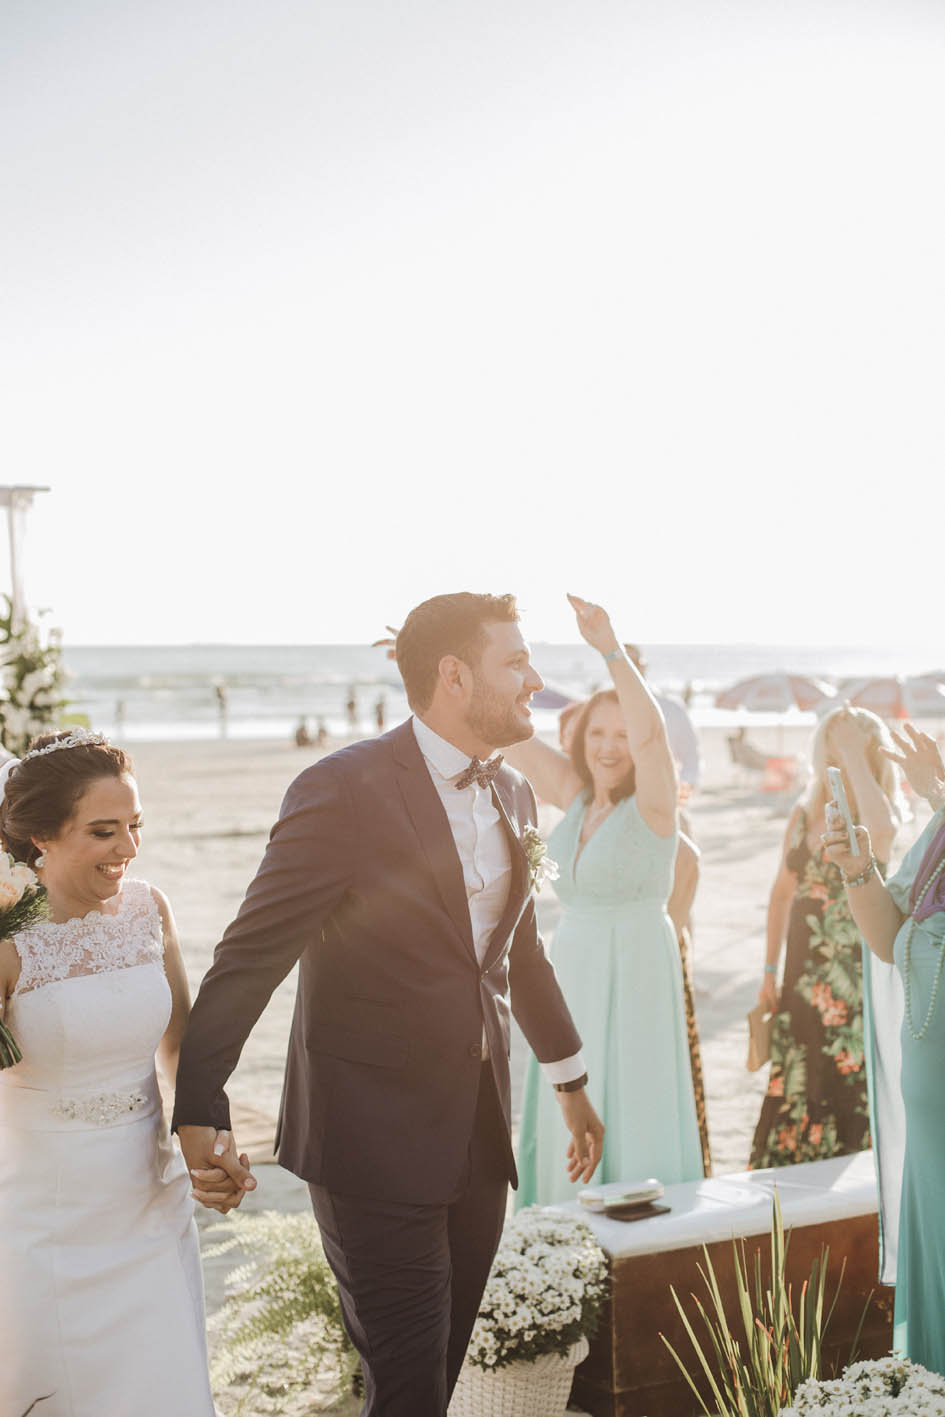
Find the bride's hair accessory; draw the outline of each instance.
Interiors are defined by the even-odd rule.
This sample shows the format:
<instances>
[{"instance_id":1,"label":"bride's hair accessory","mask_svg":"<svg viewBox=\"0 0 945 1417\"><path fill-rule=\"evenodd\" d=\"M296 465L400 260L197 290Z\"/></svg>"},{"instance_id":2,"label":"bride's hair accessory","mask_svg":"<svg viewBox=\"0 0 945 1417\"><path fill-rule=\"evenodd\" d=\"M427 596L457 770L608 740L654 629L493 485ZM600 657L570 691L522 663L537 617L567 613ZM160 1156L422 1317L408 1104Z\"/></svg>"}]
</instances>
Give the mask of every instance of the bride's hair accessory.
<instances>
[{"instance_id":1,"label":"bride's hair accessory","mask_svg":"<svg viewBox=\"0 0 945 1417\"><path fill-rule=\"evenodd\" d=\"M21 761L25 763L35 757L78 746L105 746L108 742L105 736L80 726L70 731L68 735L42 747L32 749L25 754Z\"/></svg>"}]
</instances>

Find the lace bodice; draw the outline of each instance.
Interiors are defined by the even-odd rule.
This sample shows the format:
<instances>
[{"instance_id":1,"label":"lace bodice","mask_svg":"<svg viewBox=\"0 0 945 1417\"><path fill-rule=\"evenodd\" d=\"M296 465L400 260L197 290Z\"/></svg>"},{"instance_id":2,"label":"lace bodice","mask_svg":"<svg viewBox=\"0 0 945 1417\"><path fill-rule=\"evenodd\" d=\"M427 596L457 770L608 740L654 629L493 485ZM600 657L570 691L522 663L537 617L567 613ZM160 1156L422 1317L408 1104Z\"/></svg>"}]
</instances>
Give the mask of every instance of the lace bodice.
<instances>
[{"instance_id":1,"label":"lace bodice","mask_svg":"<svg viewBox=\"0 0 945 1417\"><path fill-rule=\"evenodd\" d=\"M63 922L42 921L15 934L14 944L21 962L21 971L14 993L14 997L45 985L80 976L105 973L147 963L160 963L164 954L160 914L149 886L141 880L126 880L123 885L116 914L91 911L88 915Z\"/></svg>"},{"instance_id":2,"label":"lace bodice","mask_svg":"<svg viewBox=\"0 0 945 1417\"><path fill-rule=\"evenodd\" d=\"M558 864L560 875L555 884L556 893L565 908L646 906L658 911L664 908L672 888L677 834L663 839L644 823L634 796L623 799L581 849L579 841L586 805L582 795L570 807L549 837L549 853Z\"/></svg>"}]
</instances>

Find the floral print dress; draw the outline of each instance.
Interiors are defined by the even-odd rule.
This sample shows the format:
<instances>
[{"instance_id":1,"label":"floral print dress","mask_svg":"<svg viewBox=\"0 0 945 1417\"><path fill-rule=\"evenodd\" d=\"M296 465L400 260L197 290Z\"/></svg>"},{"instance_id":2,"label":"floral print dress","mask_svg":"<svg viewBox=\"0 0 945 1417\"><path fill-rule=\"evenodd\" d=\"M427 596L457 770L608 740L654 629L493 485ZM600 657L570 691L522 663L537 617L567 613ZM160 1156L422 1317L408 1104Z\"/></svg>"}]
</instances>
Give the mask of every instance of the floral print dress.
<instances>
[{"instance_id":1,"label":"floral print dress","mask_svg":"<svg viewBox=\"0 0 945 1417\"><path fill-rule=\"evenodd\" d=\"M861 938L850 914L840 870L807 844L808 821L803 809L798 814L785 861L798 882L789 917L785 969L779 1008L773 1022L769 1083L751 1148L750 1169L782 1166L856 1152L871 1147L864 1050Z\"/></svg>"}]
</instances>

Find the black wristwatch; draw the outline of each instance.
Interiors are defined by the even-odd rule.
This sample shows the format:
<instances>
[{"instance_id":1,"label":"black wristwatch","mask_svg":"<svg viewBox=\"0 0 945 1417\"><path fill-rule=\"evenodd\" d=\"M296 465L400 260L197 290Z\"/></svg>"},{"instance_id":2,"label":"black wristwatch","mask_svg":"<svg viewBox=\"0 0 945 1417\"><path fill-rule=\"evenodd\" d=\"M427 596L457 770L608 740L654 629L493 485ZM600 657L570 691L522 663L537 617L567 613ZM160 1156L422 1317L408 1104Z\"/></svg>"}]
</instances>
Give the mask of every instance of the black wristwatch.
<instances>
[{"instance_id":1,"label":"black wristwatch","mask_svg":"<svg viewBox=\"0 0 945 1417\"><path fill-rule=\"evenodd\" d=\"M588 1081L588 1075L585 1073L573 1080L562 1083L554 1083L553 1087L555 1091L568 1093L578 1091L584 1088Z\"/></svg>"}]
</instances>

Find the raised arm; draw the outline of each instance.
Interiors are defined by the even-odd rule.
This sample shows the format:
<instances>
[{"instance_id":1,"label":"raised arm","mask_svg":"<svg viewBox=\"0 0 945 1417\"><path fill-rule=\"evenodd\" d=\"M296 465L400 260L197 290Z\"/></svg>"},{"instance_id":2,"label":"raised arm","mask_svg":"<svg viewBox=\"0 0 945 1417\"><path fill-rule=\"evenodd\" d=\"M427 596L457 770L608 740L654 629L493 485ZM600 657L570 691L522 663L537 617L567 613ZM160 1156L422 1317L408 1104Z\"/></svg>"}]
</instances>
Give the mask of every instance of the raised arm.
<instances>
[{"instance_id":1,"label":"raised arm","mask_svg":"<svg viewBox=\"0 0 945 1417\"><path fill-rule=\"evenodd\" d=\"M870 742L852 715L840 715L831 728L831 738L847 780L855 795L859 820L867 829L875 852L879 860L887 863L890 859L896 833L900 824L898 814L875 776L870 764L868 754Z\"/></svg>"},{"instance_id":2,"label":"raised arm","mask_svg":"<svg viewBox=\"0 0 945 1417\"><path fill-rule=\"evenodd\" d=\"M603 655L608 666L626 724L628 747L635 764L637 805L645 822L658 835L669 838L675 829L677 819L678 779L662 713L646 682L626 655L613 629L607 612L601 607L569 594L568 598L576 613L578 626L583 638Z\"/></svg>"},{"instance_id":3,"label":"raised arm","mask_svg":"<svg viewBox=\"0 0 945 1417\"><path fill-rule=\"evenodd\" d=\"M535 737L502 750L503 755L510 764L525 775L531 783L537 797L565 811L582 790L582 780L575 771L567 754Z\"/></svg>"},{"instance_id":4,"label":"raised arm","mask_svg":"<svg viewBox=\"0 0 945 1417\"><path fill-rule=\"evenodd\" d=\"M829 802L827 831L824 836L825 855L839 867L847 884L847 898L853 918L868 946L877 957L888 963L892 963L894 941L905 916L899 909L878 871L871 869L872 851L869 833L864 826L856 826L855 832L860 851L860 856L854 856L850 849L847 831L837 809L835 815L830 809L836 805Z\"/></svg>"}]
</instances>

